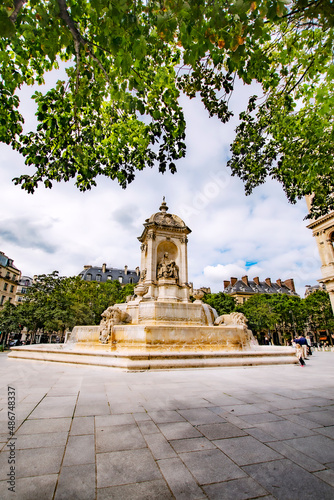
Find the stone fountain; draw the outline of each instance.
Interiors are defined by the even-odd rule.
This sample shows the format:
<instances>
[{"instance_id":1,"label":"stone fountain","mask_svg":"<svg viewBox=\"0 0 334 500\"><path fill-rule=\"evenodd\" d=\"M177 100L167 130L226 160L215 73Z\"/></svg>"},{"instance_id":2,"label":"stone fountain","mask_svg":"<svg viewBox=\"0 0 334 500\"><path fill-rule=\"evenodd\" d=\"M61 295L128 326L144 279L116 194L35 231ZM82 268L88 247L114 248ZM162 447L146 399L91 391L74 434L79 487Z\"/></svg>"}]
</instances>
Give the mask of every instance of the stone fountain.
<instances>
[{"instance_id":1,"label":"stone fountain","mask_svg":"<svg viewBox=\"0 0 334 500\"><path fill-rule=\"evenodd\" d=\"M67 344L55 346L26 346L13 349L10 356L117 367L133 370L181 368L282 363L296 363L293 349L281 347L266 347L258 346L251 332L247 327L245 316L240 313L234 313L217 317L216 310L201 301L204 294L201 290L192 291L188 281L187 248L188 236L191 232L181 218L169 212L164 198L159 211L145 221L142 235L138 238L141 244L141 275L133 297L128 297L127 303L111 306L103 313L100 326L75 326ZM190 292L195 299L190 301Z\"/></svg>"}]
</instances>

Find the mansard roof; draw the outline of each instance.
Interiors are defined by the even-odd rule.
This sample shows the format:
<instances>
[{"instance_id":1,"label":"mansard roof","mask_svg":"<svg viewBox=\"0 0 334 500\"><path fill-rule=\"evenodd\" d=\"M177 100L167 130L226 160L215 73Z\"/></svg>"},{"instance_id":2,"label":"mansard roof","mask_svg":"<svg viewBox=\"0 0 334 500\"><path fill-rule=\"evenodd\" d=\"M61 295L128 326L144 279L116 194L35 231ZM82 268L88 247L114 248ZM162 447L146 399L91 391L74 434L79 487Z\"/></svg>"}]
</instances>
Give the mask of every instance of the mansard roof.
<instances>
[{"instance_id":1,"label":"mansard roof","mask_svg":"<svg viewBox=\"0 0 334 500\"><path fill-rule=\"evenodd\" d=\"M11 259L7 256L3 253L5 252L0 251L0 265L2 265L4 267L10 267L15 270L18 271L20 270L13 264L13 259Z\"/></svg>"},{"instance_id":2,"label":"mansard roof","mask_svg":"<svg viewBox=\"0 0 334 500\"><path fill-rule=\"evenodd\" d=\"M245 276L241 279L231 278L230 282L224 281L224 292L228 294L257 294L255 293L263 294L267 293L270 294L279 293L283 293L289 295L298 296L294 288L294 284L292 279L283 282L279 280L275 283L271 282L270 278L268 278L264 281L259 281L258 277L253 280L248 280L248 276ZM286 282L290 285L288 287Z\"/></svg>"},{"instance_id":3,"label":"mansard roof","mask_svg":"<svg viewBox=\"0 0 334 500\"><path fill-rule=\"evenodd\" d=\"M120 269L109 267L109 268L102 266L85 266L84 270L79 273L79 275L83 280L90 281L98 281L105 282L109 280L113 281L122 278L122 282L126 284L131 282L130 280L131 278L133 283L138 282L140 277L138 272L135 270L124 269Z\"/></svg>"}]
</instances>

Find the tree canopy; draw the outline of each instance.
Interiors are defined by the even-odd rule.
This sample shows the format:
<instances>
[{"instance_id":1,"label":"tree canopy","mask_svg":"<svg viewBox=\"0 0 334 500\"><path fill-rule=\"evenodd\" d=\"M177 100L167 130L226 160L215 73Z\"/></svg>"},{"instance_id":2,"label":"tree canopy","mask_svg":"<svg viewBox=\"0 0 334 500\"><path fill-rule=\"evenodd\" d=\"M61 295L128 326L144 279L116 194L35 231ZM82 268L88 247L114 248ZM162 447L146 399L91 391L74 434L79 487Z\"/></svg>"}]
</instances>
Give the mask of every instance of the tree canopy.
<instances>
[{"instance_id":1,"label":"tree canopy","mask_svg":"<svg viewBox=\"0 0 334 500\"><path fill-rule=\"evenodd\" d=\"M117 303L125 302L127 296L133 294L134 284L121 285L118 280L107 282L84 281L79 277L60 277L57 270L50 274L37 275L32 285L28 288L23 301L17 306L6 302L4 307L0 312L0 331L17 331L19 325L26 327L28 331L35 332L40 329L46 332L63 332L67 329L71 329L76 325L95 325L100 323L102 312L108 307Z\"/></svg>"},{"instance_id":2,"label":"tree canopy","mask_svg":"<svg viewBox=\"0 0 334 500\"><path fill-rule=\"evenodd\" d=\"M203 302L207 303L217 311L218 316L225 314L229 314L235 310L236 304L234 298L227 294L222 292L210 294L206 294L203 298Z\"/></svg>"},{"instance_id":3,"label":"tree canopy","mask_svg":"<svg viewBox=\"0 0 334 500\"><path fill-rule=\"evenodd\" d=\"M185 121L179 98L181 91L190 98L199 97L211 116L216 116L225 124L233 114L228 104L238 78L248 85L255 80L262 86L262 95L250 97L247 109L242 112L228 163L233 174L244 180L247 194L269 176L281 182L288 198L292 202L305 195L314 194L312 216L318 216L334 208L332 193L334 188L333 159L333 33L334 17L332 0L222 0L213 2L206 0L48 0L3 0L0 9L0 140L20 152L34 171L13 180L32 193L40 183L52 188L52 183L74 179L80 190L93 187L99 174L115 179L124 187L134 179L136 171L156 165L160 172L176 172L176 161L185 156ZM55 86L44 94L36 92L33 97L37 105L38 130L23 134L24 117L20 113L17 91L25 84L43 83L45 73L58 67L59 61L71 61L66 80L59 80Z\"/></svg>"}]
</instances>

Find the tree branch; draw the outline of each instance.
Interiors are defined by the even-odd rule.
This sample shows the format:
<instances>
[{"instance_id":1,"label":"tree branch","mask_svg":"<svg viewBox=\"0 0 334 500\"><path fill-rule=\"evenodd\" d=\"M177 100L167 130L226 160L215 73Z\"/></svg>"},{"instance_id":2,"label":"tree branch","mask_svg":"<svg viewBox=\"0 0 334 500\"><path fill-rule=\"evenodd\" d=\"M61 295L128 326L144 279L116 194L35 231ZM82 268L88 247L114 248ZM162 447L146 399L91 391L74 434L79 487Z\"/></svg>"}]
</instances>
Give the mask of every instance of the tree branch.
<instances>
[{"instance_id":1,"label":"tree branch","mask_svg":"<svg viewBox=\"0 0 334 500\"><path fill-rule=\"evenodd\" d=\"M60 18L64 21L66 25L69 29L71 33L75 43L75 49L77 57L78 55L78 50L80 45L85 46L87 50L87 54L97 63L104 75L109 84L110 82L109 77L104 67L99 59L95 56L87 45L90 44L82 36L78 30L73 20L70 16L67 9L66 0L57 0L60 12L59 11Z\"/></svg>"},{"instance_id":2,"label":"tree branch","mask_svg":"<svg viewBox=\"0 0 334 500\"><path fill-rule=\"evenodd\" d=\"M20 11L23 6L27 1L28 0L14 0L14 10L10 17L9 18L14 24Z\"/></svg>"},{"instance_id":3,"label":"tree branch","mask_svg":"<svg viewBox=\"0 0 334 500\"><path fill-rule=\"evenodd\" d=\"M299 79L295 84L288 92L288 94L289 94L294 91L295 88L299 85L306 75L310 69L314 62L314 57L312 57L311 61L307 68L306 68L304 72Z\"/></svg>"}]
</instances>

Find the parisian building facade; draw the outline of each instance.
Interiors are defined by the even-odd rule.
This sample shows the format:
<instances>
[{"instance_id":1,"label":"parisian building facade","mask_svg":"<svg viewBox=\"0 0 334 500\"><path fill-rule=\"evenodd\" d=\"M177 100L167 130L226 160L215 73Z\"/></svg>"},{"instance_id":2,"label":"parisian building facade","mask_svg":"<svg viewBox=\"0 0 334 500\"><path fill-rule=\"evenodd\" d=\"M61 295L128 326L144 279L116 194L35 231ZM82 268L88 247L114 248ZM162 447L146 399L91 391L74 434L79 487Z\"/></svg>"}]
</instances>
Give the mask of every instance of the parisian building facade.
<instances>
[{"instance_id":1,"label":"parisian building facade","mask_svg":"<svg viewBox=\"0 0 334 500\"><path fill-rule=\"evenodd\" d=\"M123 285L131 283L138 283L140 276L140 271L138 266L135 270L130 270L127 265L122 269L108 267L105 263L101 266L97 266L85 265L83 271L80 272L79 275L83 280L88 281L92 281L105 282L117 280Z\"/></svg>"},{"instance_id":2,"label":"parisian building facade","mask_svg":"<svg viewBox=\"0 0 334 500\"><path fill-rule=\"evenodd\" d=\"M10 258L1 251L0 252L0 308L1 310L6 302L10 302L15 303L17 289L21 276L21 271L14 266L13 259Z\"/></svg>"},{"instance_id":3,"label":"parisian building facade","mask_svg":"<svg viewBox=\"0 0 334 500\"><path fill-rule=\"evenodd\" d=\"M16 304L19 304L24 301L28 289L33 283L33 278L32 278L28 276L22 276L19 281L17 288L16 296L15 301Z\"/></svg>"},{"instance_id":4,"label":"parisian building facade","mask_svg":"<svg viewBox=\"0 0 334 500\"><path fill-rule=\"evenodd\" d=\"M333 313L334 311L334 211L330 212L330 213L312 221L307 227L312 230L312 234L316 241L322 266L321 269L322 278L317 281L324 284L329 295L331 302ZM310 210L312 198L307 196L306 200L309 210Z\"/></svg>"},{"instance_id":5,"label":"parisian building facade","mask_svg":"<svg viewBox=\"0 0 334 500\"><path fill-rule=\"evenodd\" d=\"M299 296L295 290L294 280L290 278L284 281L280 279L276 280L276 283L272 283L271 278L267 278L263 281L260 281L259 277L252 278L254 280L249 280L247 274L240 279L233 277L228 280L224 281L224 292L235 298L237 304L243 304L252 296L256 294L271 294L278 293L296 296Z\"/></svg>"}]
</instances>

